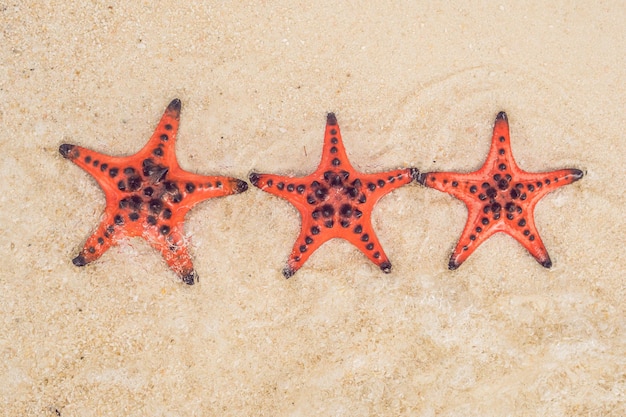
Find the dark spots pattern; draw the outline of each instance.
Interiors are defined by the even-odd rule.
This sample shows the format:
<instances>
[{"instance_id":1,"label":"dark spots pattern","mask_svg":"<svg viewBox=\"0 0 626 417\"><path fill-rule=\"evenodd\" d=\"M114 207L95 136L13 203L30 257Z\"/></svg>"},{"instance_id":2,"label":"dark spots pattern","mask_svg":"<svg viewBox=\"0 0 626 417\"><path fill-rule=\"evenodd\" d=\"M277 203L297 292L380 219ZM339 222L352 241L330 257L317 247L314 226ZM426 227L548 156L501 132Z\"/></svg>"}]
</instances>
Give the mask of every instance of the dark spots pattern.
<instances>
[{"instance_id":1,"label":"dark spots pattern","mask_svg":"<svg viewBox=\"0 0 626 417\"><path fill-rule=\"evenodd\" d=\"M323 206L322 205L321 212L323 217L328 218L332 216L335 212L334 208L332 205L328 204Z\"/></svg>"},{"instance_id":2,"label":"dark spots pattern","mask_svg":"<svg viewBox=\"0 0 626 417\"><path fill-rule=\"evenodd\" d=\"M135 175L128 177L127 183L129 192L133 192L136 191L141 187L142 181L141 177L136 175Z\"/></svg>"},{"instance_id":3,"label":"dark spots pattern","mask_svg":"<svg viewBox=\"0 0 626 417\"><path fill-rule=\"evenodd\" d=\"M160 213L163 207L163 203L161 200L157 199L153 199L149 201L149 209L154 213Z\"/></svg>"}]
</instances>

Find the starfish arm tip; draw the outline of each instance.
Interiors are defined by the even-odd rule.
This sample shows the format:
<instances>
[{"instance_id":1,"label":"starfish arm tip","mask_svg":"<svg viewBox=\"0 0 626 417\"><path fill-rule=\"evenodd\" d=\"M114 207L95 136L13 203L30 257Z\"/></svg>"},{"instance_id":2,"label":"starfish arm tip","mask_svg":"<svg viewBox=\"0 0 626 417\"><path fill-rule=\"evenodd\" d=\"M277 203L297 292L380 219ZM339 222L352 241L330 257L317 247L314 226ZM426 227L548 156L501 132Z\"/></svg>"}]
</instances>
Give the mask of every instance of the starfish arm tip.
<instances>
[{"instance_id":1,"label":"starfish arm tip","mask_svg":"<svg viewBox=\"0 0 626 417\"><path fill-rule=\"evenodd\" d=\"M337 125L337 119L335 114L331 112L327 114L327 124L330 125Z\"/></svg>"},{"instance_id":2,"label":"starfish arm tip","mask_svg":"<svg viewBox=\"0 0 626 417\"><path fill-rule=\"evenodd\" d=\"M387 274L391 273L392 267L391 263L388 261L387 261L380 264L380 268L383 272Z\"/></svg>"},{"instance_id":3,"label":"starfish arm tip","mask_svg":"<svg viewBox=\"0 0 626 417\"><path fill-rule=\"evenodd\" d=\"M292 267L288 265L286 265L282 272L283 276L287 279L291 278L296 272L297 270Z\"/></svg>"},{"instance_id":4,"label":"starfish arm tip","mask_svg":"<svg viewBox=\"0 0 626 417\"><path fill-rule=\"evenodd\" d=\"M249 174L249 179L251 183L255 186L257 186L259 179L260 178L258 173L253 172Z\"/></svg>"},{"instance_id":5,"label":"starfish arm tip","mask_svg":"<svg viewBox=\"0 0 626 417\"><path fill-rule=\"evenodd\" d=\"M543 267L548 269L552 267L552 262L550 258L545 259L547 260L540 261L540 263Z\"/></svg>"},{"instance_id":6,"label":"starfish arm tip","mask_svg":"<svg viewBox=\"0 0 626 417\"><path fill-rule=\"evenodd\" d=\"M88 263L87 261L83 255L77 255L72 261L72 263L76 266L80 267L84 266Z\"/></svg>"},{"instance_id":7,"label":"starfish arm tip","mask_svg":"<svg viewBox=\"0 0 626 417\"><path fill-rule=\"evenodd\" d=\"M62 144L61 146L60 144L59 150L60 154L65 158L70 158L70 154L71 152L75 147L75 145L67 144Z\"/></svg>"},{"instance_id":8,"label":"starfish arm tip","mask_svg":"<svg viewBox=\"0 0 626 417\"><path fill-rule=\"evenodd\" d=\"M180 277L185 284L189 285L193 285L197 282L199 282L199 277L195 270L192 270Z\"/></svg>"},{"instance_id":9,"label":"starfish arm tip","mask_svg":"<svg viewBox=\"0 0 626 417\"><path fill-rule=\"evenodd\" d=\"M584 175L584 173L582 170L576 169L572 169L572 174L574 178L573 181L577 181L581 179Z\"/></svg>"},{"instance_id":10,"label":"starfish arm tip","mask_svg":"<svg viewBox=\"0 0 626 417\"><path fill-rule=\"evenodd\" d=\"M455 270L461 265L453 258L451 258L448 265L448 269L451 270Z\"/></svg>"},{"instance_id":11,"label":"starfish arm tip","mask_svg":"<svg viewBox=\"0 0 626 417\"><path fill-rule=\"evenodd\" d=\"M502 120L507 121L508 119L506 113L504 111L500 111L502 112L499 112L496 118L496 120Z\"/></svg>"},{"instance_id":12,"label":"starfish arm tip","mask_svg":"<svg viewBox=\"0 0 626 417\"><path fill-rule=\"evenodd\" d=\"M412 170L412 175L415 181L419 183L420 184L425 186L425 184L428 173L420 173L419 170L415 169Z\"/></svg>"},{"instance_id":13,"label":"starfish arm tip","mask_svg":"<svg viewBox=\"0 0 626 417\"><path fill-rule=\"evenodd\" d=\"M247 191L248 187L248 185L245 181L237 179L235 189L237 193L241 193Z\"/></svg>"},{"instance_id":14,"label":"starfish arm tip","mask_svg":"<svg viewBox=\"0 0 626 417\"><path fill-rule=\"evenodd\" d=\"M170 102L167 109L171 111L180 112L182 104L180 100L181 99L176 98Z\"/></svg>"}]
</instances>

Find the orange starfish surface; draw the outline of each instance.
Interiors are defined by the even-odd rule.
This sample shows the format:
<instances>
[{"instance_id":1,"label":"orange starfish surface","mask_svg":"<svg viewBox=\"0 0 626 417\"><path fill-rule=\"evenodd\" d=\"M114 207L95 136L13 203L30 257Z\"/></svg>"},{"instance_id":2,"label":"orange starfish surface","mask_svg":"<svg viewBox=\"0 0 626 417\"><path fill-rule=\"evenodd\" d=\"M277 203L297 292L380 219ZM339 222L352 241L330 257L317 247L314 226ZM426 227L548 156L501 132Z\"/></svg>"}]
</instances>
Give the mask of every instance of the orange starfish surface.
<instances>
[{"instance_id":1,"label":"orange starfish surface","mask_svg":"<svg viewBox=\"0 0 626 417\"><path fill-rule=\"evenodd\" d=\"M550 268L552 263L545 247L541 240L534 221L534 209L540 199L555 189L581 179L584 173L577 169L564 169L556 171L539 173L531 173L524 171L518 167L512 155L507 116L503 111L496 116L491 147L487 159L480 170L467 174L448 172L431 172L418 174L417 181L426 186L448 193L464 202L468 209L468 218L463 232L449 262L449 269L453 270L459 267L481 243L497 232L507 233L521 243L543 267Z\"/></svg>"},{"instance_id":2,"label":"orange starfish surface","mask_svg":"<svg viewBox=\"0 0 626 417\"><path fill-rule=\"evenodd\" d=\"M391 272L391 265L378 240L371 224L371 215L374 205L381 197L395 189L412 181L412 169L403 169L375 174L363 174L356 171L351 165L347 157L335 115L328 113L321 163L315 172L305 177L297 178L267 174L251 173L249 177L252 184L267 192L286 199L298 209L302 218L302 227L286 266L283 270L283 275L287 278L291 277L304 263L314 251L331 238L343 238L356 246L385 273Z\"/></svg>"},{"instance_id":3,"label":"orange starfish surface","mask_svg":"<svg viewBox=\"0 0 626 417\"><path fill-rule=\"evenodd\" d=\"M185 283L192 285L198 279L189 254L183 228L185 214L195 205L206 199L240 193L247 189L246 182L233 178L217 176L203 176L184 171L180 168L175 155L175 144L181 106L180 100L175 99L167 107L153 135L144 148L134 155L126 157L114 157L102 154L72 144L62 144L59 149L60 154L70 160L93 176L106 195L106 206L103 218L98 228L87 240L80 254L73 259L74 266L83 266L99 258L102 254L123 237L141 236L160 252L170 267Z\"/></svg>"}]
</instances>

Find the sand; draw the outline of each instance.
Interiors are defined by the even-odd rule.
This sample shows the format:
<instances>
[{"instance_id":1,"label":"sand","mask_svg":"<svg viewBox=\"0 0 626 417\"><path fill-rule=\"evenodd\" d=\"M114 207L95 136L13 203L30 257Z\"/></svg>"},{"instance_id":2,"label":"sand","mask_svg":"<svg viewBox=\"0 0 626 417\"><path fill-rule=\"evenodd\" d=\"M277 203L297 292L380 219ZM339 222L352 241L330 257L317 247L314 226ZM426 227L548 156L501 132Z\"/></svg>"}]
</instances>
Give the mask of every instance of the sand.
<instances>
[{"instance_id":1,"label":"sand","mask_svg":"<svg viewBox=\"0 0 626 417\"><path fill-rule=\"evenodd\" d=\"M626 329L624 188L626 73L626 10L621 2L505 2L455 6L425 2L225 2L76 2L54 0L0 3L0 142L3 152L0 168L0 415L13 416L615 416L626 415ZM487 155L495 114L507 111L517 164L529 172L578 167L586 177L547 196L537 205L536 223L555 265L546 271L513 239L501 233L488 240L455 272L446 266L466 219L466 206L448 195L413 183L381 199L373 215L374 227L395 269L386 276L351 244L337 239L323 245L294 277L286 281L280 274L301 224L298 213L289 203L253 188L240 195L206 201L189 212L186 227L200 283L192 287L181 284L156 251L141 239L129 239L86 267L76 268L71 261L100 220L105 199L95 180L57 153L60 144L69 142L114 155L134 154L149 138L167 104L176 97L184 103L176 151L182 167L190 172L246 177L253 171L303 176L313 171L319 162L326 112L336 112L350 160L359 171L374 172L404 167L468 172L479 168Z\"/></svg>"}]
</instances>

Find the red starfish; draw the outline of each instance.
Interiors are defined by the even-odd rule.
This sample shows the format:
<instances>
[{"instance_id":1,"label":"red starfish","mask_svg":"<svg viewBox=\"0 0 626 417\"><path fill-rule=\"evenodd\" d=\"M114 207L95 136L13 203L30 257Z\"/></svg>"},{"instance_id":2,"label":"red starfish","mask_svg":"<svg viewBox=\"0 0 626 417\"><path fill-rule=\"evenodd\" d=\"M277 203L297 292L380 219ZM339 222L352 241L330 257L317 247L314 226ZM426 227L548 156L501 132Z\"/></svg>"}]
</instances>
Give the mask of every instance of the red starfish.
<instances>
[{"instance_id":1,"label":"red starfish","mask_svg":"<svg viewBox=\"0 0 626 417\"><path fill-rule=\"evenodd\" d=\"M534 209L538 201L547 194L559 187L569 184L582 178L583 172L577 169L564 169L556 171L539 173L531 173L524 171L517 166L511 150L508 121L505 112L500 112L496 118L490 151L484 164L478 171L466 174L450 172L431 172L418 174L417 181L424 185L448 193L464 202L468 209L468 221L449 262L449 269L453 270L459 267L481 243L497 232L507 233L521 243L543 267L549 268L553 265L541 240L534 221Z\"/></svg>"},{"instance_id":2,"label":"red starfish","mask_svg":"<svg viewBox=\"0 0 626 417\"><path fill-rule=\"evenodd\" d=\"M267 174L251 173L249 177L252 184L267 192L286 199L298 209L302 218L302 227L286 266L283 270L283 275L287 278L291 277L304 263L314 251L331 238L342 238L351 242L386 273L391 272L391 265L378 240L371 224L371 213L375 204L381 197L395 189L412 181L412 169L403 169L375 174L363 174L356 171L349 162L342 140L336 117L332 112L328 114L321 162L315 172L305 177L297 178Z\"/></svg>"},{"instance_id":3,"label":"red starfish","mask_svg":"<svg viewBox=\"0 0 626 417\"><path fill-rule=\"evenodd\" d=\"M77 266L83 266L97 259L111 246L117 244L122 237L141 236L160 252L168 264L185 283L192 285L198 279L189 254L183 229L184 217L193 206L206 199L240 193L247 189L246 182L233 178L216 176L202 176L185 171L180 168L175 155L175 143L179 122L181 102L176 98L170 103L150 140L137 154L125 157L114 157L102 154L72 144L62 144L59 149L60 153L93 176L106 194L106 206L104 216L99 227L87 240L82 251L72 262Z\"/></svg>"}]
</instances>

